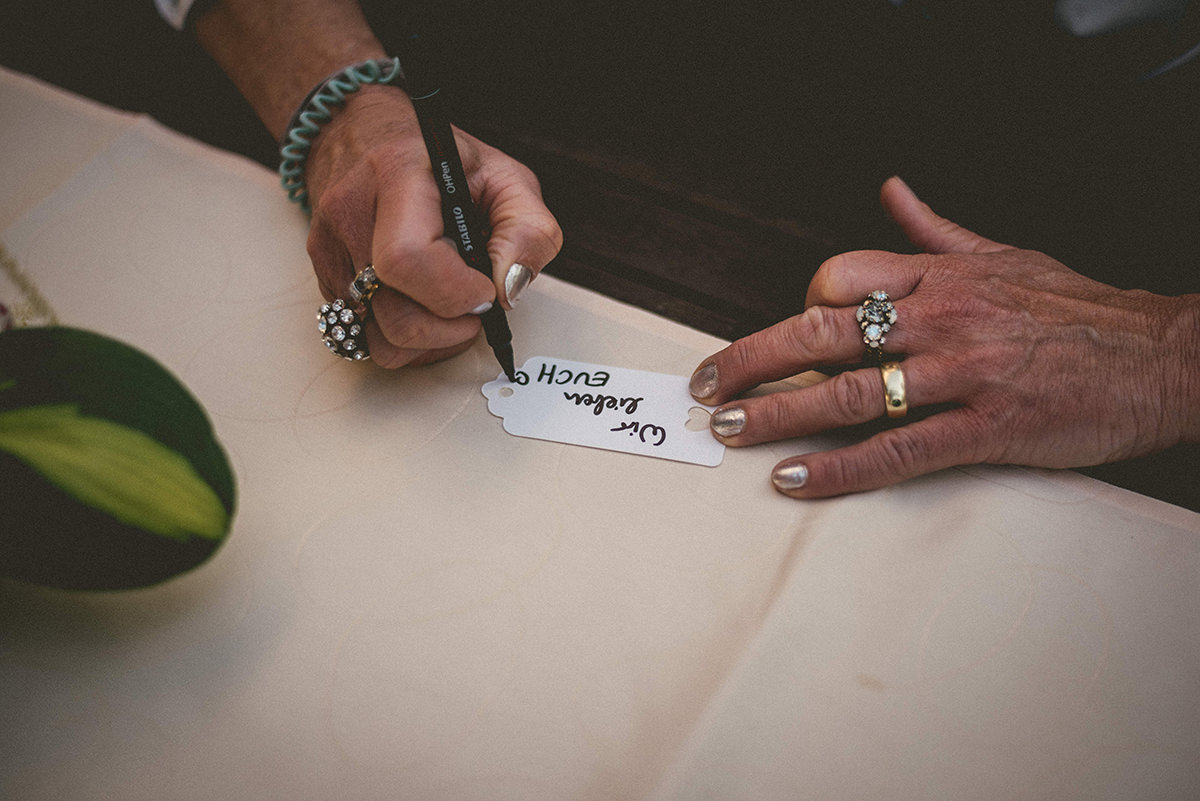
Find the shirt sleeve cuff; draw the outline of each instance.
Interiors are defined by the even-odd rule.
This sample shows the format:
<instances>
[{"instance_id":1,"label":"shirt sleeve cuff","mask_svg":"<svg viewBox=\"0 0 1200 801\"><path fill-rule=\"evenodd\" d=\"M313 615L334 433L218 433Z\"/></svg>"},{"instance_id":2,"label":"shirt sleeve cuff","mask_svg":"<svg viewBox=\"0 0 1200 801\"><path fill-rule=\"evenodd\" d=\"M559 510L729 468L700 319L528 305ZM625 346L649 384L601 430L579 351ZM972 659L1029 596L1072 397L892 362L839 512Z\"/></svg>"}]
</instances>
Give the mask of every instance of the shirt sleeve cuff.
<instances>
[{"instance_id":1,"label":"shirt sleeve cuff","mask_svg":"<svg viewBox=\"0 0 1200 801\"><path fill-rule=\"evenodd\" d=\"M153 0L160 15L176 30L183 30L194 0Z\"/></svg>"}]
</instances>

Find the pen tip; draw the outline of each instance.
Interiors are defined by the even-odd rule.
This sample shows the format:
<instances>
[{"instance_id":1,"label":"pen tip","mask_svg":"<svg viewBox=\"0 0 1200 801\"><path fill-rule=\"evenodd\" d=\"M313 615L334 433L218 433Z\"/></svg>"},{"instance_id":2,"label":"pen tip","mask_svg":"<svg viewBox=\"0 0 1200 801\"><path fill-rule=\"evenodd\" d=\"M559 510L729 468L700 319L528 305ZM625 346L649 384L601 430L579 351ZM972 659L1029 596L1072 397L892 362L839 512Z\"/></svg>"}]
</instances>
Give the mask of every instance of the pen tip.
<instances>
[{"instance_id":1,"label":"pen tip","mask_svg":"<svg viewBox=\"0 0 1200 801\"><path fill-rule=\"evenodd\" d=\"M516 382L516 375L515 362L512 349L510 347L497 349L496 355L505 375L509 381Z\"/></svg>"}]
</instances>

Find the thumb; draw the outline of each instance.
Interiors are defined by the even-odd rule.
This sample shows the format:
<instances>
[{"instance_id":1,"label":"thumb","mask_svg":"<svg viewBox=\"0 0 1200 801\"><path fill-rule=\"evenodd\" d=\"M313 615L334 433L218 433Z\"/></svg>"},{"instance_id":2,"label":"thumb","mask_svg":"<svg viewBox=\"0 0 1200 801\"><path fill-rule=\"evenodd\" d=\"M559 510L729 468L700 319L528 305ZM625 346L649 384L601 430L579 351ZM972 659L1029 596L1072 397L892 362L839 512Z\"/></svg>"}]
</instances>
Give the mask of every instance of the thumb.
<instances>
[{"instance_id":1,"label":"thumb","mask_svg":"<svg viewBox=\"0 0 1200 801\"><path fill-rule=\"evenodd\" d=\"M505 307L511 309L531 280L556 256L562 245L563 235L557 220L545 205L539 181L528 167L505 154L465 133L457 131L463 153L473 193L490 229L487 249L491 262L498 301Z\"/></svg>"},{"instance_id":2,"label":"thumb","mask_svg":"<svg viewBox=\"0 0 1200 801\"><path fill-rule=\"evenodd\" d=\"M489 209L492 228L487 247L493 268L498 297L508 308L512 308L527 285L557 254L562 245L562 232L556 220L544 204L536 185L518 184L506 188Z\"/></svg>"},{"instance_id":3,"label":"thumb","mask_svg":"<svg viewBox=\"0 0 1200 801\"><path fill-rule=\"evenodd\" d=\"M900 226L912 243L926 252L938 254L943 253L983 253L1009 249L1009 247L978 235L936 214L928 205L921 201L902 179L894 175L882 184L880 195L882 204L887 212Z\"/></svg>"}]
</instances>

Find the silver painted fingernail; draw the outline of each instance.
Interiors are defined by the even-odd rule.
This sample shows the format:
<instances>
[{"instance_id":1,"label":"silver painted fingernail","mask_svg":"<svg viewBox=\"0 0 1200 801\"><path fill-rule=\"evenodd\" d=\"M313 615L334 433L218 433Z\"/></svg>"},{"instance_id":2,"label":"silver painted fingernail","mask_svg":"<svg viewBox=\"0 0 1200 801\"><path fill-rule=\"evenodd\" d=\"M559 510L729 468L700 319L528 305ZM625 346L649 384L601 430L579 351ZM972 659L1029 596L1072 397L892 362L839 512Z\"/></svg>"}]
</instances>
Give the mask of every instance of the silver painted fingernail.
<instances>
[{"instance_id":1,"label":"silver painted fingernail","mask_svg":"<svg viewBox=\"0 0 1200 801\"><path fill-rule=\"evenodd\" d=\"M533 278L532 269L520 263L514 263L507 271L505 279L505 293L510 305L515 305Z\"/></svg>"},{"instance_id":2,"label":"silver painted fingernail","mask_svg":"<svg viewBox=\"0 0 1200 801\"><path fill-rule=\"evenodd\" d=\"M493 304L491 301L489 301L479 305L471 310L471 314L480 315L488 311L492 308Z\"/></svg>"},{"instance_id":3,"label":"silver painted fingernail","mask_svg":"<svg viewBox=\"0 0 1200 801\"><path fill-rule=\"evenodd\" d=\"M709 363L696 371L691 378L689 384L689 390L696 399L704 399L714 396L718 389L718 375L716 363Z\"/></svg>"},{"instance_id":4,"label":"silver painted fingernail","mask_svg":"<svg viewBox=\"0 0 1200 801\"><path fill-rule=\"evenodd\" d=\"M729 407L718 411L712 414L710 422L711 429L718 435L724 437L736 436L744 430L747 419L745 411L738 407Z\"/></svg>"},{"instance_id":5,"label":"silver painted fingernail","mask_svg":"<svg viewBox=\"0 0 1200 801\"><path fill-rule=\"evenodd\" d=\"M787 463L776 466L771 475L771 481L778 490L791 490L803 487L807 481L809 474L807 467L801 463Z\"/></svg>"}]
</instances>

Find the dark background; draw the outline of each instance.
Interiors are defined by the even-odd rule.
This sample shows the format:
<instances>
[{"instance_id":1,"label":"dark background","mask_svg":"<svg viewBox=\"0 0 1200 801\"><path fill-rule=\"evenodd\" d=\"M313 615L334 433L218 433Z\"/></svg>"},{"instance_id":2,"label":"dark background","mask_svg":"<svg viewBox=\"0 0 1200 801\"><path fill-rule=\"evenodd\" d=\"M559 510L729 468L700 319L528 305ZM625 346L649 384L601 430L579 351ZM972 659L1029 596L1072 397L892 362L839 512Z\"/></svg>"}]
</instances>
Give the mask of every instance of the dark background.
<instances>
[{"instance_id":1,"label":"dark background","mask_svg":"<svg viewBox=\"0 0 1200 801\"><path fill-rule=\"evenodd\" d=\"M567 241L551 273L725 338L739 336L801 311L807 281L824 258L852 248L911 249L877 206L878 186L890 174L899 174L941 214L994 239L1047 252L1085 275L1122 287L1172 294L1200 291L1196 254L1200 251L1200 58L1148 81L1140 77L1200 42L1200 11L1193 2L1185 17L1083 40L1056 26L1051 3L888 2L884 0L716 3L673 0L588 2L368 2L363 5L388 49L403 56L415 30L432 39L453 11L457 54L440 78L461 126L533 167ZM190 35L169 29L147 0L49 5L31 0L9 0L0 33L0 63L118 107L149 113L173 128L276 167L276 144ZM1128 463L1085 470L1095 476L1200 510L1200 449L1191 446Z\"/></svg>"}]
</instances>

